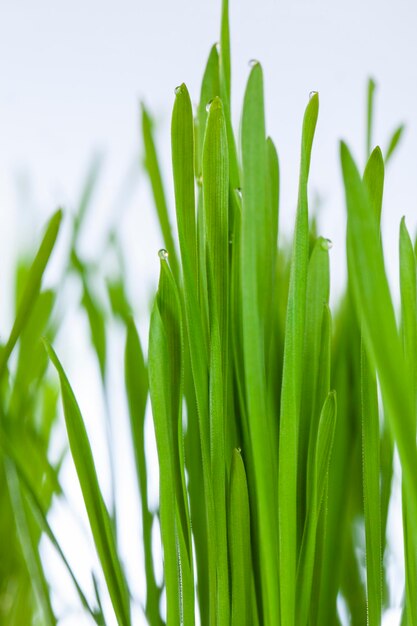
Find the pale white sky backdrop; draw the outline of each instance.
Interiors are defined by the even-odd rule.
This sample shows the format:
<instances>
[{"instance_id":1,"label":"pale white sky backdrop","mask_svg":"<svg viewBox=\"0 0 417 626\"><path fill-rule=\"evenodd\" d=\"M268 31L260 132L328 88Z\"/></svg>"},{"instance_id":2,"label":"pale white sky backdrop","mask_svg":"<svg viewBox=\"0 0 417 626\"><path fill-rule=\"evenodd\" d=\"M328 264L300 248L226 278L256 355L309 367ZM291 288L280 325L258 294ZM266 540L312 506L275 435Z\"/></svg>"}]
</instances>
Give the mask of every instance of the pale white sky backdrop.
<instances>
[{"instance_id":1,"label":"pale white sky backdrop","mask_svg":"<svg viewBox=\"0 0 417 626\"><path fill-rule=\"evenodd\" d=\"M138 102L143 98L158 122L158 139L167 180L170 176L169 127L175 85L186 81L195 102L198 97L202 71L211 45L218 40L220 1L184 0L0 0L0 254L1 336L6 332L10 260L18 243L32 241L33 225L46 218L58 204L70 209L75 206L88 165L97 150L105 154L105 165L93 211L84 238L85 254L94 254L106 223L117 218L117 196L140 150ZM389 166L383 222L390 278L396 280L399 218L405 213L412 234L416 230L417 116L417 4L410 0L231 0L233 75L233 110L237 127L249 58L261 60L265 75L267 130L277 144L281 166L281 224L284 232L291 232L295 208L301 121L310 90L320 91L320 112L311 170L311 197L318 193L323 202L320 218L321 234L332 239L333 290L338 292L344 275L344 213L338 152L338 138L345 138L363 163L366 79L371 74L379 85L376 97L376 140L384 148L391 130L402 120L408 125L402 147ZM156 253L161 244L145 179L140 172L123 221L124 239L130 260L130 278L139 312L145 313L158 268ZM85 337L85 326L74 311L68 318L61 351L95 440L99 468L106 473L100 425L99 392L93 360L79 344ZM63 524L63 511L54 514L62 535L71 535L70 550L86 554L85 540ZM138 518L126 496L123 506L129 523L126 535L134 534ZM114 337L115 362L121 358L121 338ZM123 454L129 436L123 429L118 445ZM81 618L68 617L64 624L81 624ZM73 479L71 467L66 467L67 484ZM76 490L73 497L82 509ZM126 538L126 553L132 551ZM73 343L68 350L68 335ZM144 582L137 577L138 588Z\"/></svg>"}]
</instances>

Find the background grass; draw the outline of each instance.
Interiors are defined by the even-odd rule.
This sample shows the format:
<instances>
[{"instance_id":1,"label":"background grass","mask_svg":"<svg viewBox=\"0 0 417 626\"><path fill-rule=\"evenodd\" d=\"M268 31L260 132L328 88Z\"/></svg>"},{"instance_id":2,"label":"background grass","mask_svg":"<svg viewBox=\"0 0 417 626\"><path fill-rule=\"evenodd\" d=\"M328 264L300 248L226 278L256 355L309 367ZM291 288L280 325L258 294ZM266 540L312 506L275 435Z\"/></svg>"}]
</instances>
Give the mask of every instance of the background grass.
<instances>
[{"instance_id":1,"label":"background grass","mask_svg":"<svg viewBox=\"0 0 417 626\"><path fill-rule=\"evenodd\" d=\"M39 537L44 531L67 568L84 611L97 624L133 625L135 600L120 549L122 526L117 505L114 433L120 427L110 409L108 338L111 326L117 322L125 332L125 383L141 511L147 589L142 611L149 625L296 625L341 623L340 598L345 602L350 624L378 624L391 601L384 560L394 453L397 449L402 471L405 573L403 624L415 624L417 483L414 477L416 464L416 263L413 245L403 220L399 231L401 310L399 325L386 274L380 227L385 169L401 138L402 126L391 136L385 156L373 144L373 81L368 88L366 147L367 165L362 174L345 143L340 144L340 160L346 197L348 281L345 294L331 313L329 306L329 240L319 235L309 208L308 180L320 97L313 91L306 105L301 134L299 189L292 244L278 246L280 171L277 149L266 131L262 66L251 61L238 138L232 131L228 3L223 3L220 44L211 48L195 112L186 85L175 88L171 138L177 236L173 230L149 112L141 108L145 161L165 248L159 251L160 277L150 321L148 354L143 350L132 314L117 235L112 229L105 245L116 252L120 273L107 284L106 298L97 297L95 286L99 271L80 256L78 239L98 173L94 164L72 227L66 271L77 277L101 380L111 479L111 497L104 496L86 428L70 382L51 344L53 333L44 341L46 353L38 347L53 306L49 300L29 338L40 352L29 367L34 348L24 339L45 297L40 291L42 275L56 239L61 216L58 212L51 220L20 297L14 325L0 355L0 382L5 386L1 436L6 492L10 497L10 522L21 547L20 566L35 595L26 597L28 623L57 623L39 553ZM54 490L58 492L57 468L49 466L45 442L38 477L13 440L13 406L25 397L10 385L23 377L22 389L28 390L33 375L37 382L32 413L48 387L46 352L58 372L69 445L82 492L100 571L92 573L94 596L83 590L49 525L46 511ZM151 401L159 464L160 500L156 511L148 504L147 454L144 431L147 396ZM152 544L152 528L160 522L164 570L163 583L157 580L153 563L159 558ZM11 378L8 365L14 349L18 350L16 373ZM49 425L57 412L53 402L51 411L41 411ZM361 533L365 536L365 563L360 559ZM12 579L12 566L7 566L5 580ZM18 439L26 455L26 440ZM41 488L53 480L45 494Z\"/></svg>"}]
</instances>

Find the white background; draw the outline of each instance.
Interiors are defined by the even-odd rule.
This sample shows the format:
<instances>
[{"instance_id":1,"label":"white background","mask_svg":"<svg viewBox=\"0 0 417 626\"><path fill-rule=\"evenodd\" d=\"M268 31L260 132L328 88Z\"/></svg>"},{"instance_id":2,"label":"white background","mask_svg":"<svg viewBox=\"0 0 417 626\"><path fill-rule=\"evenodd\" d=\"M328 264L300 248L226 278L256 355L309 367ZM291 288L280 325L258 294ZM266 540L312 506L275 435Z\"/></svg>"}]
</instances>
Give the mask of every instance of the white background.
<instances>
[{"instance_id":1,"label":"white background","mask_svg":"<svg viewBox=\"0 0 417 626\"><path fill-rule=\"evenodd\" d=\"M146 314L158 267L156 252L161 245L146 181L140 169L122 217L118 195L141 152L139 129L139 102L143 98L157 120L159 144L167 180L170 188L169 123L175 85L185 81L197 102L202 72L211 45L218 40L220 3L197 0L36 0L0 0L0 333L5 336L11 318L6 302L10 289L10 267L17 248L37 242L40 225L59 204L70 212L76 205L83 180L94 153L104 153L104 169L83 242L85 256L95 256L106 224L120 219L130 262L129 276L144 340L146 336ZM346 139L362 165L365 151L365 90L367 77L372 75L378 82L375 137L384 150L391 130L401 121L408 125L402 147L389 166L383 217L383 228L389 274L395 291L399 220L404 213L413 236L416 228L417 118L416 3L403 0L332 0L232 0L233 110L237 129L249 58L261 60L265 75L267 128L278 147L282 174L281 233L290 233L294 217L301 121L310 90L320 92L320 112L311 170L311 198L321 198L320 232L335 243L331 252L333 299L341 290L344 277L344 213L337 140ZM100 426L102 409L94 359L80 345L86 341L86 326L79 314L69 311L60 350L92 434L100 472L106 476L107 466ZM130 502L130 488L123 478L131 472L124 408L117 399L114 406L124 414L115 443L127 466L120 471L121 499L126 520L125 554L140 553L135 502ZM56 510L54 522L67 544L82 578L89 562L87 543L67 520L68 511ZM60 610L72 601L56 566L57 605ZM135 592L143 598L143 581L134 558L129 561L137 586ZM114 363L121 361L123 335L113 337ZM70 462L66 463L63 479L69 485L74 480ZM81 624L81 617L69 615L64 624ZM72 488L76 510L82 511L79 494ZM157 484L157 471L152 465L152 484Z\"/></svg>"}]
</instances>

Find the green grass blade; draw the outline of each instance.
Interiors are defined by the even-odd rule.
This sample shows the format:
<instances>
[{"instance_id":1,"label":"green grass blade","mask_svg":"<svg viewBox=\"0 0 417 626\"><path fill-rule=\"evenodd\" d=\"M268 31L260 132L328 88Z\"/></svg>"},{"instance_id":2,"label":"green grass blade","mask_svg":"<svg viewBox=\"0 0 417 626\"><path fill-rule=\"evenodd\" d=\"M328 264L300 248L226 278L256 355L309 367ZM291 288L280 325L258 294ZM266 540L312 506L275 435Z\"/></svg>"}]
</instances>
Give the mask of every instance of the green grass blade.
<instances>
[{"instance_id":1,"label":"green grass blade","mask_svg":"<svg viewBox=\"0 0 417 626\"><path fill-rule=\"evenodd\" d=\"M239 187L239 171L236 146L231 117L231 64L230 41L229 6L229 0L222 0L219 65L220 87L220 94L224 107L229 151L230 179L231 189L233 190Z\"/></svg>"},{"instance_id":2,"label":"green grass blade","mask_svg":"<svg viewBox=\"0 0 417 626\"><path fill-rule=\"evenodd\" d=\"M371 154L368 160L363 177L364 182L367 188L373 211L377 219L378 224L380 224L383 198L384 174L384 164L381 151L377 147Z\"/></svg>"},{"instance_id":3,"label":"green grass blade","mask_svg":"<svg viewBox=\"0 0 417 626\"><path fill-rule=\"evenodd\" d=\"M49 222L41 244L36 256L30 268L27 278L26 285L23 291L17 311L15 320L9 337L5 345L0 354L0 380L4 376L9 358L23 329L27 323L40 291L42 278L57 238L62 218L62 213L59 209L53 216Z\"/></svg>"},{"instance_id":4,"label":"green grass blade","mask_svg":"<svg viewBox=\"0 0 417 626\"><path fill-rule=\"evenodd\" d=\"M266 212L266 230L268 234L267 249L269 257L266 261L266 265L264 269L270 287L266 288L265 301L265 351L267 362L270 366L267 370L268 379L272 370L271 360L275 358L273 351L273 342L272 338L274 331L274 302L276 295L276 272L279 216L279 193L280 179L278 155L272 139L268 137L266 142L267 158ZM275 386L277 381L272 379L267 382Z\"/></svg>"},{"instance_id":5,"label":"green grass blade","mask_svg":"<svg viewBox=\"0 0 417 626\"><path fill-rule=\"evenodd\" d=\"M191 271L195 277L197 265L196 212L194 182L194 136L192 106L187 87L183 84L176 88L171 128L172 156L176 210L181 256L184 264L184 253L189 257Z\"/></svg>"},{"instance_id":6,"label":"green grass blade","mask_svg":"<svg viewBox=\"0 0 417 626\"><path fill-rule=\"evenodd\" d=\"M161 591L156 582L153 564L152 547L152 531L153 515L149 509L147 491L148 480L145 451L144 427L146 403L148 394L148 376L140 340L133 319L127 321L127 328L125 350L125 380L130 419L130 423L138 484L140 493L146 581L147 581L146 613L150 626L161 626L162 622L159 612L159 607Z\"/></svg>"},{"instance_id":7,"label":"green grass blade","mask_svg":"<svg viewBox=\"0 0 417 626\"><path fill-rule=\"evenodd\" d=\"M222 3L221 24L220 41L220 71L222 86L222 99L230 105L231 99L231 63L230 40L229 8L229 0L223 0Z\"/></svg>"},{"instance_id":8,"label":"green grass blade","mask_svg":"<svg viewBox=\"0 0 417 626\"><path fill-rule=\"evenodd\" d=\"M208 104L217 96L220 96L219 58L216 45L213 45L210 52L203 77L200 93L200 98L197 110L197 114L195 122L196 131L195 146L195 173L198 181L202 176L202 159L204 139L207 118L208 114L207 109Z\"/></svg>"},{"instance_id":9,"label":"green grass blade","mask_svg":"<svg viewBox=\"0 0 417 626\"><path fill-rule=\"evenodd\" d=\"M27 517L22 498L19 481L16 470L11 460L5 459L5 468L9 491L15 516L16 528L22 549L38 604L41 610L45 626L55 626L57 621L51 605L48 585L43 570L38 550L38 546L35 543L32 531L28 523Z\"/></svg>"},{"instance_id":10,"label":"green grass blade","mask_svg":"<svg viewBox=\"0 0 417 626\"><path fill-rule=\"evenodd\" d=\"M415 420L408 375L405 366L400 339L398 334L392 301L386 276L378 222L372 208L369 195L346 145L341 143L341 157L348 213L348 237L347 242L349 274L351 278L356 308L361 322L364 340L371 363L376 368L388 419L398 447L410 509L413 515L417 515L417 482L413 479L417 458L416 447L413 434Z\"/></svg>"},{"instance_id":11,"label":"green grass blade","mask_svg":"<svg viewBox=\"0 0 417 626\"><path fill-rule=\"evenodd\" d=\"M401 124L393 133L388 144L387 151L386 149L384 161L386 165L390 161L402 139L405 129L405 125Z\"/></svg>"},{"instance_id":12,"label":"green grass blade","mask_svg":"<svg viewBox=\"0 0 417 626\"><path fill-rule=\"evenodd\" d=\"M166 416L167 402L165 386L166 374L166 364L169 360L165 330L158 306L155 304L152 313L150 326L149 345L149 381L159 461L160 473L159 503L162 545L164 552L164 571L167 601L167 626L175 626L180 623L180 596L179 565L178 561L175 531L175 495L171 485L170 445L168 431L165 424L167 420ZM161 428L159 428L159 420L161 420Z\"/></svg>"},{"instance_id":13,"label":"green grass blade","mask_svg":"<svg viewBox=\"0 0 417 626\"><path fill-rule=\"evenodd\" d=\"M413 397L414 407L417 407L417 300L416 273L416 263L412 243L403 217L400 228L400 277L402 332L405 359L410 376L412 397ZM404 553L405 560L406 596L405 602L407 617L407 623L411 626L417 626L417 605L415 601L417 594L417 575L416 536L413 530L414 526L414 520L411 516L407 502L407 495L403 489L403 501ZM414 433L416 430L416 424L414 424Z\"/></svg>"},{"instance_id":14,"label":"green grass blade","mask_svg":"<svg viewBox=\"0 0 417 626\"><path fill-rule=\"evenodd\" d=\"M20 465L18 459L14 458L9 462L14 464L16 474L24 490L31 512L39 527L46 535L57 552L72 581L78 596L83 607L87 612L99 626L101 625L100 616L91 608L89 603L79 584L77 579L68 561L65 556L57 539L48 521L46 512L30 480L25 471Z\"/></svg>"},{"instance_id":15,"label":"green grass blade","mask_svg":"<svg viewBox=\"0 0 417 626\"><path fill-rule=\"evenodd\" d=\"M309 237L308 226L308 203L307 188L312 146L318 114L318 94L313 94L306 109L303 125L298 204L294 237L287 311L282 382L279 451L279 530L281 623L290 626L294 624L295 614L296 564L297 556L297 455L299 429L299 416L301 395L303 343L305 323L306 292Z\"/></svg>"},{"instance_id":16,"label":"green grass blade","mask_svg":"<svg viewBox=\"0 0 417 626\"><path fill-rule=\"evenodd\" d=\"M373 133L374 103L374 99L376 84L374 80L371 77L368 81L367 90L367 107L366 130L366 159L367 161L371 153L372 147Z\"/></svg>"},{"instance_id":17,"label":"green grass blade","mask_svg":"<svg viewBox=\"0 0 417 626\"><path fill-rule=\"evenodd\" d=\"M222 104L219 98L215 98L210 106L203 151L203 191L204 213L206 230L210 333L210 430L212 482L216 487L214 497L217 525L217 539L218 561L217 583L219 592L218 603L218 614L219 624L229 625L229 601L228 582L229 578L227 552L226 491L225 442L226 425L225 421L228 392L228 285L229 281L228 270L229 241L228 214L229 170L226 129Z\"/></svg>"},{"instance_id":18,"label":"green grass blade","mask_svg":"<svg viewBox=\"0 0 417 626\"><path fill-rule=\"evenodd\" d=\"M161 527L165 559L169 576L166 580L167 590L167 606L168 624L175 624L178 619L183 620L192 625L194 619L194 595L193 562L191 539L191 529L186 492L182 448L183 444L181 407L183 379L182 328L180 303L174 279L163 252L161 258L161 270L157 298L153 309L149 343L149 379L160 470L160 493Z\"/></svg>"},{"instance_id":19,"label":"green grass blade","mask_svg":"<svg viewBox=\"0 0 417 626\"><path fill-rule=\"evenodd\" d=\"M231 580L231 626L253 626L253 609L251 605L252 593L252 567L250 533L250 515L248 494L245 469L242 457L239 451L235 449L232 454L232 459L230 475L228 524L229 528L229 545Z\"/></svg>"},{"instance_id":20,"label":"green grass blade","mask_svg":"<svg viewBox=\"0 0 417 626\"><path fill-rule=\"evenodd\" d=\"M306 489L310 474L307 470L307 459L311 454L314 458L314 451L318 425L322 406L329 389L325 389L325 395L318 398L318 383L322 337L323 305L328 304L330 287L329 256L328 249L330 244L325 238L319 237L316 242L309 260L306 289L306 307L305 332L303 354L303 390L301 399L299 433L298 456L298 535L302 535L306 510L308 506Z\"/></svg>"},{"instance_id":21,"label":"green grass blade","mask_svg":"<svg viewBox=\"0 0 417 626\"><path fill-rule=\"evenodd\" d=\"M368 626L379 626L381 621L382 588L381 518L380 481L380 445L377 383L374 370L370 366L367 354L362 343L361 350L361 386L362 408L362 444L364 508L366 547L367 600L368 618Z\"/></svg>"},{"instance_id":22,"label":"green grass blade","mask_svg":"<svg viewBox=\"0 0 417 626\"><path fill-rule=\"evenodd\" d=\"M89 208L91 207L93 195L96 190L99 177L102 170L103 160L101 155L95 155L92 161L85 180L82 190L81 197L79 201L77 211L74 217L74 222L71 247L75 248L81 230L86 218Z\"/></svg>"},{"instance_id":23,"label":"green grass blade","mask_svg":"<svg viewBox=\"0 0 417 626\"><path fill-rule=\"evenodd\" d=\"M117 553L116 542L113 533L109 514L106 508L99 484L92 453L85 426L76 399L60 362L51 346L45 340L45 345L49 356L59 375L65 419L70 447L82 492L97 553L99 557L114 610L119 626L131 626L129 593L123 569Z\"/></svg>"},{"instance_id":24,"label":"green grass blade","mask_svg":"<svg viewBox=\"0 0 417 626\"><path fill-rule=\"evenodd\" d=\"M327 483L327 477L333 445L336 419L336 392L330 392L326 399L321 412L318 427L314 468L314 479L312 483L312 492L309 499L311 505L308 510L306 524L300 554L297 576L298 597L296 607L296 626L303 626L308 624L308 615L311 596L316 546L317 532L320 510L323 501Z\"/></svg>"},{"instance_id":25,"label":"green grass blade","mask_svg":"<svg viewBox=\"0 0 417 626\"><path fill-rule=\"evenodd\" d=\"M363 486L366 549L367 605L367 617L369 626L379 625L381 620L382 592L381 506L380 491L380 448L379 415L376 374L371 366L362 339L360 364L361 376L361 415ZM371 154L367 163L363 178L378 225L380 224L383 198L384 174L384 165L381 151L377 147Z\"/></svg>"},{"instance_id":26,"label":"green grass blade","mask_svg":"<svg viewBox=\"0 0 417 626\"><path fill-rule=\"evenodd\" d=\"M179 277L179 266L176 248L172 232L172 228L170 223L169 214L161 171L153 133L151 117L142 103L141 114L142 112L142 131L145 153L145 165L151 185L156 210L165 247L168 251L170 255L170 263L175 276Z\"/></svg>"},{"instance_id":27,"label":"green grass blade","mask_svg":"<svg viewBox=\"0 0 417 626\"><path fill-rule=\"evenodd\" d=\"M172 154L178 230L184 281L184 305L187 336L194 387L199 427L203 481L207 520L208 561L207 566L210 593L209 622L211 626L215 625L217 592L216 587L216 524L214 510L214 499L210 468L209 396L208 389L209 355L208 338L203 326L202 313L198 300L198 286L196 258L196 247L193 166L194 145L192 131L192 115L190 99L187 88L183 85L177 89L172 119Z\"/></svg>"},{"instance_id":28,"label":"green grass blade","mask_svg":"<svg viewBox=\"0 0 417 626\"><path fill-rule=\"evenodd\" d=\"M227 138L223 109L220 99L215 98L210 107L204 144L203 161L203 194L207 249L207 265L209 292L210 317L218 327L222 349L222 372L225 377L227 372L228 314L228 295L229 275L228 268L229 244L228 203L229 178Z\"/></svg>"},{"instance_id":29,"label":"green grass blade","mask_svg":"<svg viewBox=\"0 0 417 626\"><path fill-rule=\"evenodd\" d=\"M255 475L259 527L257 531L261 537L260 546L261 580L265 623L277 624L279 620L278 573L278 549L276 535L277 505L277 490L271 477L276 475L276 464L269 429L269 421L267 415L264 344L264 330L261 315L260 298L264 297L260 289L259 279L264 269L260 262L261 258L260 249L267 244L263 238L266 208L266 175L267 169L263 93L263 79L261 66L257 63L251 70L244 98L241 139L243 172L242 192L243 198L241 241L241 285L243 336L243 350L246 386L246 401Z\"/></svg>"}]
</instances>

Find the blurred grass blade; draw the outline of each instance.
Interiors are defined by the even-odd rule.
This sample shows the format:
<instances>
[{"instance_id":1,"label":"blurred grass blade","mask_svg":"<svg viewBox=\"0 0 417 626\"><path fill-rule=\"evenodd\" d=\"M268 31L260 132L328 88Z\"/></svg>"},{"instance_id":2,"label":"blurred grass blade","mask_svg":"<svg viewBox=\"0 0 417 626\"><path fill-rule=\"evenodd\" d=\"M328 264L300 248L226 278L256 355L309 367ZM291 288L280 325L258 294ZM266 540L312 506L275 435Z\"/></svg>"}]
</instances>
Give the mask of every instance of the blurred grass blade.
<instances>
[{"instance_id":1,"label":"blurred grass blade","mask_svg":"<svg viewBox=\"0 0 417 626\"><path fill-rule=\"evenodd\" d=\"M33 587L41 612L45 626L55 626L57 622L51 605L48 584L45 578L37 546L34 541L33 534L28 522L22 498L18 477L13 463L9 460L5 459L5 467L9 491L15 516L16 528Z\"/></svg>"},{"instance_id":2,"label":"blurred grass blade","mask_svg":"<svg viewBox=\"0 0 417 626\"><path fill-rule=\"evenodd\" d=\"M401 141L405 130L405 125L401 124L393 133L390 139L385 155L385 164L388 164L395 152L396 152L397 148Z\"/></svg>"},{"instance_id":3,"label":"blurred grass blade","mask_svg":"<svg viewBox=\"0 0 417 626\"><path fill-rule=\"evenodd\" d=\"M416 262L412 244L404 219L402 217L400 229L400 243L399 247L400 259L400 278L402 334L405 359L411 383L411 391L414 409L417 409L417 297L416 274ZM408 626L417 626L417 570L416 535L414 531L415 521L411 515L407 500L407 495L404 489L402 502L403 510L404 543L405 572L406 594L405 605ZM416 422L414 422L414 437L416 433Z\"/></svg>"},{"instance_id":4,"label":"blurred grass blade","mask_svg":"<svg viewBox=\"0 0 417 626\"><path fill-rule=\"evenodd\" d=\"M46 350L59 375L65 419L70 447L83 496L93 537L108 588L114 610L119 626L131 626L129 593L122 565L118 557L115 538L113 534L110 517L106 508L98 480L91 449L86 430L76 399L63 369L52 347L45 341Z\"/></svg>"},{"instance_id":5,"label":"blurred grass blade","mask_svg":"<svg viewBox=\"0 0 417 626\"><path fill-rule=\"evenodd\" d=\"M297 463L302 374L303 342L305 325L308 252L308 196L307 189L313 140L318 116L319 99L317 93L311 97L306 109L303 123L298 205L293 245L285 335L284 358L282 379L278 486L280 502L279 511L280 586L281 608L281 623L290 626L294 625L295 613L296 567L297 555Z\"/></svg>"},{"instance_id":6,"label":"blurred grass blade","mask_svg":"<svg viewBox=\"0 0 417 626\"><path fill-rule=\"evenodd\" d=\"M74 223L72 235L72 241L71 248L75 248L83 225L87 215L88 209L91 207L93 195L97 187L97 183L101 172L102 171L103 161L102 155L99 154L94 156L89 169L83 188L77 211L74 217Z\"/></svg>"},{"instance_id":7,"label":"blurred grass blade","mask_svg":"<svg viewBox=\"0 0 417 626\"><path fill-rule=\"evenodd\" d=\"M378 225L380 224L383 198L384 176L384 164L381 152L379 148L374 149L369 158L364 173L363 180L367 188L373 212L376 217Z\"/></svg>"},{"instance_id":8,"label":"blurred grass blade","mask_svg":"<svg viewBox=\"0 0 417 626\"><path fill-rule=\"evenodd\" d=\"M8 462L14 466L15 474L23 488L33 516L40 528L46 535L54 547L58 554L73 583L78 596L83 607L99 626L101 626L102 622L99 615L91 608L89 603L79 584L77 579L68 561L65 556L57 539L47 519L47 515L31 482L24 469L20 465L18 459L14 458Z\"/></svg>"},{"instance_id":9,"label":"blurred grass blade","mask_svg":"<svg viewBox=\"0 0 417 626\"><path fill-rule=\"evenodd\" d=\"M376 87L375 81L371 78L369 78L367 86L367 107L366 130L366 159L367 161L371 153L372 148L373 134L374 110L374 98Z\"/></svg>"},{"instance_id":10,"label":"blurred grass blade","mask_svg":"<svg viewBox=\"0 0 417 626\"><path fill-rule=\"evenodd\" d=\"M369 363L368 357L362 342L361 349L361 386L362 408L362 448L363 470L364 509L365 525L366 551L367 595L368 621L369 626L379 626L381 621L381 613L382 591L381 587L382 577L381 530L380 470L380 445L377 385L375 374Z\"/></svg>"},{"instance_id":11,"label":"blurred grass blade","mask_svg":"<svg viewBox=\"0 0 417 626\"><path fill-rule=\"evenodd\" d=\"M0 380L4 376L9 358L18 339L29 318L40 291L42 278L57 238L62 218L62 213L60 209L52 217L49 222L40 247L28 273L26 284L19 303L14 323L9 337L5 345L0 354Z\"/></svg>"}]
</instances>

